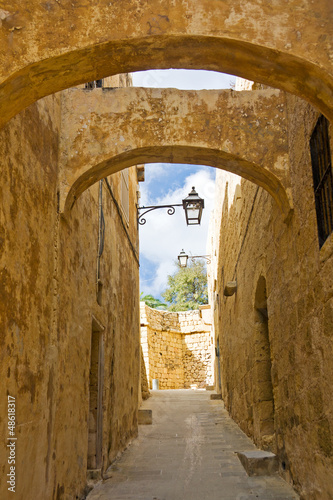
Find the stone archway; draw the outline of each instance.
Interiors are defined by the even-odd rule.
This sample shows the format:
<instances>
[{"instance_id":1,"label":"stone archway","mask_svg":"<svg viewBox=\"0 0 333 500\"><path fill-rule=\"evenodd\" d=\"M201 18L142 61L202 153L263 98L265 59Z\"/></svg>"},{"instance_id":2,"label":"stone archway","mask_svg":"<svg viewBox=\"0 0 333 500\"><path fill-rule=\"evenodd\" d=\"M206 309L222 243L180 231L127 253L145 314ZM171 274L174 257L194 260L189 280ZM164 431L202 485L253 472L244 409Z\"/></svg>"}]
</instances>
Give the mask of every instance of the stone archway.
<instances>
[{"instance_id":1,"label":"stone archway","mask_svg":"<svg viewBox=\"0 0 333 500\"><path fill-rule=\"evenodd\" d=\"M289 168L287 132L285 126L285 94L277 90L246 92L220 91L181 91L174 89L153 89L128 88L124 89L96 89L93 93L82 89L71 89L63 94L62 108L64 116L61 143L61 164L63 168L60 178L61 196L60 208L67 214L82 192L100 179L130 166L142 163L153 163L157 162L201 164L224 169L242 176L266 189L276 201L285 219L289 218L292 208L292 202L289 195Z\"/></svg>"},{"instance_id":2,"label":"stone archway","mask_svg":"<svg viewBox=\"0 0 333 500\"><path fill-rule=\"evenodd\" d=\"M234 74L285 90L306 99L316 106L331 120L333 115L332 5L327 1L299 5L297 0L274 4L257 0L248 0L245 4L240 0L129 0L111 3L107 0L97 2L41 3L37 0L7 0L2 3L0 15L2 29L0 36L0 87L1 125L25 107L42 97L84 82L98 79L114 74L149 69L178 68L207 69Z\"/></svg>"}]
</instances>

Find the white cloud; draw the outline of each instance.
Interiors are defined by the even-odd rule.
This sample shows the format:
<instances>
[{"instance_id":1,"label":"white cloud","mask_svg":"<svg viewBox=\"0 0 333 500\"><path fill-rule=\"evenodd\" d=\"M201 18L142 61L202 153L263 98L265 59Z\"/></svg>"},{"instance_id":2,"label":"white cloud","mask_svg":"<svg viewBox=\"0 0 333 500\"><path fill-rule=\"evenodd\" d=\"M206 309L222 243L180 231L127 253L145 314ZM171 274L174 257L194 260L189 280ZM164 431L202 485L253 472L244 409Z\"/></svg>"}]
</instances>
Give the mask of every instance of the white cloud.
<instances>
[{"instance_id":1,"label":"white cloud","mask_svg":"<svg viewBox=\"0 0 333 500\"><path fill-rule=\"evenodd\" d=\"M147 213L147 223L140 227L140 253L157 266L155 278L149 282L142 282L142 290L146 293L151 293L157 297L166 288L167 276L175 271L174 262L182 248L191 255L204 255L206 251L206 245L210 212L214 206L215 169L200 168L197 172L188 176L185 180L183 187L173 191L169 190L166 195L150 202L156 204L180 203L188 194L194 185L199 195L205 200L205 208L200 226L186 226L184 211L182 207L177 207L175 215L169 216L164 208Z\"/></svg>"},{"instance_id":2,"label":"white cloud","mask_svg":"<svg viewBox=\"0 0 333 500\"><path fill-rule=\"evenodd\" d=\"M140 184L140 205L145 205L153 203L156 204L156 200L152 203L150 193L152 183L156 182L156 178L161 182L163 177L167 172L167 166L162 163L156 163L150 164L145 166L145 179L144 183Z\"/></svg>"},{"instance_id":3,"label":"white cloud","mask_svg":"<svg viewBox=\"0 0 333 500\"><path fill-rule=\"evenodd\" d=\"M230 88L231 84L235 82L235 78L234 76L217 72L201 70L185 70L172 69L168 70L153 70L138 72L132 74L134 86L161 88L172 88L197 90L204 89L217 89Z\"/></svg>"}]
</instances>

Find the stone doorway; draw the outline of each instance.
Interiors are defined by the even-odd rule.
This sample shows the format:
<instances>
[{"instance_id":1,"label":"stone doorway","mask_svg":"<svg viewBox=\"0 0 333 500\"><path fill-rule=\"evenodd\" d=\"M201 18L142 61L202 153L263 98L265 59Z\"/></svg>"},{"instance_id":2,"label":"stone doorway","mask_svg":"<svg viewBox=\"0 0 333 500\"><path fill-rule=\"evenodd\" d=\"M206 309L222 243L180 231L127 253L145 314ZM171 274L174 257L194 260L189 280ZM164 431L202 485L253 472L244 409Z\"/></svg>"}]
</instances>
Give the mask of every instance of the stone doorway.
<instances>
[{"instance_id":1,"label":"stone doorway","mask_svg":"<svg viewBox=\"0 0 333 500\"><path fill-rule=\"evenodd\" d=\"M257 437L258 443L263 449L270 450L274 447L274 405L273 388L271 372L272 367L269 334L266 282L265 278L261 276L258 281L256 290L254 308L255 351L255 375L254 398L254 433Z\"/></svg>"},{"instance_id":2,"label":"stone doorway","mask_svg":"<svg viewBox=\"0 0 333 500\"><path fill-rule=\"evenodd\" d=\"M89 405L88 428L88 447L87 470L102 468L102 441L103 419L102 403L103 389L103 374L104 370L103 347L103 332L104 328L93 316L92 325L91 348L90 375L89 378Z\"/></svg>"},{"instance_id":3,"label":"stone doorway","mask_svg":"<svg viewBox=\"0 0 333 500\"><path fill-rule=\"evenodd\" d=\"M221 364L220 356L220 352L219 337L217 338L216 351L216 356L217 368L218 384L218 388L220 394L222 390L221 373L221 367L220 362Z\"/></svg>"}]
</instances>

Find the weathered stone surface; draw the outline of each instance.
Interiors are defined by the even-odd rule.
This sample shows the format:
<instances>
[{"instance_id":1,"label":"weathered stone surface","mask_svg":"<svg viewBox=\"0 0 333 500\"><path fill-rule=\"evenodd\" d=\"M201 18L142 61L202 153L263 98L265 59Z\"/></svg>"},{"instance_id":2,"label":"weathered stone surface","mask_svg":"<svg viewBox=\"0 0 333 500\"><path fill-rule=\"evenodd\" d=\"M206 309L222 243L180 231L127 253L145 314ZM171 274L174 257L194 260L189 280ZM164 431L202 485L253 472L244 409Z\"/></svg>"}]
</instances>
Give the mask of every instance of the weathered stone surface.
<instances>
[{"instance_id":1,"label":"weathered stone surface","mask_svg":"<svg viewBox=\"0 0 333 500\"><path fill-rule=\"evenodd\" d=\"M250 500L258 498L262 500L299 500L299 497L287 483L277 476L260 476L248 478L234 450L239 449L255 449L249 438L240 430L220 404L211 403L208 394L204 391L180 391L156 391L149 402L144 402L144 406L150 405L157 417L152 427L146 426L139 427L139 436L134 446L129 447L119 459L111 466L108 476L109 480L95 487L86 500L104 500L108 499L137 500L159 499L172 500Z\"/></svg>"},{"instance_id":2,"label":"weathered stone surface","mask_svg":"<svg viewBox=\"0 0 333 500\"><path fill-rule=\"evenodd\" d=\"M138 424L141 425L151 425L152 423L152 410L148 409L139 409L138 412Z\"/></svg>"},{"instance_id":3,"label":"weathered stone surface","mask_svg":"<svg viewBox=\"0 0 333 500\"><path fill-rule=\"evenodd\" d=\"M61 127L61 95L54 95L34 104L13 119L0 132L1 177L0 202L0 283L1 376L3 393L16 397L17 469L16 497L42 500L54 498L73 498L85 491L88 451L88 426L92 430L96 424L94 412L89 412L89 384L98 380L90 375L93 330L99 327L101 338L101 356L99 364L104 380L102 391L103 422L101 451L105 468L137 433L139 346L138 263L135 256L138 246L135 202L137 185L135 167L129 171L130 210L127 230L134 248L126 236L120 215L104 181L102 187L102 200L106 230L100 273L102 282L101 305L97 302L96 281L99 217L99 185L95 185L83 194L66 222L57 214L59 161L59 138ZM7 433L7 396L0 398L0 432L4 439L0 451L1 470L0 479L0 498L7 498L8 450L4 444ZM117 174L108 180L120 206L121 174ZM97 400L96 390L91 388L91 396Z\"/></svg>"},{"instance_id":4,"label":"weathered stone surface","mask_svg":"<svg viewBox=\"0 0 333 500\"><path fill-rule=\"evenodd\" d=\"M141 379L141 399L144 400L148 399L150 395L149 388L147 373L144 359L147 354L146 352L143 352L142 346L140 346L141 358L141 376L140 381ZM141 400L139 400L139 403L141 403Z\"/></svg>"},{"instance_id":5,"label":"weathered stone surface","mask_svg":"<svg viewBox=\"0 0 333 500\"><path fill-rule=\"evenodd\" d=\"M4 0L1 4L1 18L0 57L2 86L0 103L2 124L24 108L40 98L66 88L107 76L126 72L158 68L189 68L214 70L240 76L291 92L309 100L329 117L332 117L333 101L332 14L330 1L319 0L315 6L308 0L300 5L298 0L269 3L258 0L216 0L127 0L120 2L101 1L64 3L60 1L41 4L39 0ZM297 11L297 24L294 18Z\"/></svg>"},{"instance_id":6,"label":"weathered stone surface","mask_svg":"<svg viewBox=\"0 0 333 500\"><path fill-rule=\"evenodd\" d=\"M276 455L270 452L259 450L250 450L252 451L237 452L237 455L244 468L249 476L263 476L270 475L274 474L278 472L278 461Z\"/></svg>"},{"instance_id":7,"label":"weathered stone surface","mask_svg":"<svg viewBox=\"0 0 333 500\"><path fill-rule=\"evenodd\" d=\"M60 209L66 214L83 191L92 184L104 177L134 164L159 162L205 164L230 171L240 175L265 188L273 197L286 218L290 215L292 201L289 195L289 166L287 153L288 145L287 139L285 93L272 89L249 92L234 92L230 90L184 91L173 89L153 89L129 88L125 89L97 89L93 92L82 89L71 89L62 94L63 121L60 146L64 153L61 157L63 169L61 174ZM145 122L145 134L138 134L138 128ZM94 142L87 140L91 135L95 138Z\"/></svg>"},{"instance_id":8,"label":"weathered stone surface","mask_svg":"<svg viewBox=\"0 0 333 500\"><path fill-rule=\"evenodd\" d=\"M263 446L277 451L287 479L294 482L305 499L324 500L332 498L332 427L332 237L319 252L308 141L319 113L292 96L269 90L270 94L286 100L284 110L272 106L272 98L264 115L265 98L261 92L253 109L245 102L255 94L236 97L231 91L223 102L235 108L235 101L245 100L237 109L237 120L230 120L230 110L190 92L183 102L191 113L179 112L175 91L162 100L163 91L145 91L141 105L130 96L115 99L121 118L118 123L123 134L108 138L109 119L98 106L99 96L75 102L82 111L90 102L101 115L91 127L75 113L76 105L66 107L57 94L36 103L39 98L83 82L130 70L177 67L215 69L245 76L305 97L332 120L333 111L332 5L327 1L263 2L259 0L169 0L77 1L3 0L0 11L0 95L1 115L0 266L1 379L5 385L3 392L17 395L18 471L28 471L19 476L17 496L37 499L82 497L87 465L88 431L96 429L95 400L104 408L102 459L105 467L136 433L139 367L137 234L136 221L136 170L130 170L130 212L127 220L121 203L122 175L117 171L138 161L171 161L205 163L239 173L267 188L287 217L291 198L295 204L295 217L284 227L279 213L267 194L243 181L230 211L225 204L222 226L224 238L218 241L218 268L213 279L216 336L220 341L221 385L229 410L247 433ZM98 241L98 186L87 188L104 175L111 172L112 197L105 180L102 185L106 239L101 264L103 280L96 272ZM89 383L96 380L96 362L106 378L100 401L95 388L88 403ZM239 292L224 302L224 282L238 278ZM173 323L167 333L201 335L185 321L182 328ZM62 198L76 181L65 219L59 216ZM5 397L0 402L0 435L6 436L7 411ZM277 122L284 132L283 145L271 141L270 134ZM146 122L150 142L139 144L137 130ZM130 116L137 142L121 145L130 135L126 122ZM265 279L266 303L261 307L257 292ZM225 129L218 130L221 120L214 121L217 110L228 118ZM289 163L271 161L281 146ZM63 174L73 155L71 170L80 176L70 180ZM208 105L214 108L212 122L201 121ZM184 136L173 141L174 124L183 128ZM97 323L101 347L91 344ZM168 375L169 366L156 361L159 373ZM109 144L119 149L106 148L106 158L97 147ZM0 463L6 464L7 450L1 447ZM200 141L213 124L213 133L201 145ZM6 487L4 465L0 477L1 488ZM200 338L194 339L193 351L200 346ZM64 129L71 140L66 150ZM80 161L75 164L75 154L80 150ZM198 373L201 378L208 356ZM258 167L254 155L264 160ZM240 138L240 149L231 143ZM257 117L267 116L264 126ZM200 126L201 139L194 138ZM244 150L253 160L244 159ZM99 165L90 163L99 156ZM175 355L180 345L172 345ZM162 126L151 122L164 120Z\"/></svg>"},{"instance_id":9,"label":"weathered stone surface","mask_svg":"<svg viewBox=\"0 0 333 500\"><path fill-rule=\"evenodd\" d=\"M210 397L211 400L222 400L222 395L220 394L211 394Z\"/></svg>"},{"instance_id":10,"label":"weathered stone surface","mask_svg":"<svg viewBox=\"0 0 333 500\"><path fill-rule=\"evenodd\" d=\"M141 343L143 350L149 387L153 389L152 380L158 379L160 389L173 389L188 388L192 385L202 388L213 381L212 360L211 325L203 321L199 311L173 312L162 311L150 308L141 302Z\"/></svg>"},{"instance_id":11,"label":"weathered stone surface","mask_svg":"<svg viewBox=\"0 0 333 500\"><path fill-rule=\"evenodd\" d=\"M102 476L101 469L88 469L87 472L87 483L94 483L98 482L102 480Z\"/></svg>"},{"instance_id":12,"label":"weathered stone surface","mask_svg":"<svg viewBox=\"0 0 333 500\"><path fill-rule=\"evenodd\" d=\"M237 288L237 282L235 281L232 281L228 282L224 289L224 296L232 296L235 292L236 294Z\"/></svg>"},{"instance_id":13,"label":"weathered stone surface","mask_svg":"<svg viewBox=\"0 0 333 500\"><path fill-rule=\"evenodd\" d=\"M318 117L318 112L302 101L289 95L287 101L291 186L294 203L294 216L288 225L282 223L281 218L265 192L238 178L239 187L235 190L235 181L222 172L217 171L215 244L207 253L217 256L208 272L210 285L210 299L214 312L216 340L220 347L220 363L222 396L227 409L245 432L252 437L259 448L269 450L277 454L285 478L295 485L304 498L327 500L333 497L333 482L326 479L332 477L332 443L331 436L333 425L332 394L333 325L330 312L332 305L333 247L332 233L320 251L319 248L309 141ZM228 298L222 297L226 282L237 279L237 293ZM223 201L223 185L227 179L230 183ZM333 144L331 129L329 143ZM216 365L216 380L219 373Z\"/></svg>"}]
</instances>

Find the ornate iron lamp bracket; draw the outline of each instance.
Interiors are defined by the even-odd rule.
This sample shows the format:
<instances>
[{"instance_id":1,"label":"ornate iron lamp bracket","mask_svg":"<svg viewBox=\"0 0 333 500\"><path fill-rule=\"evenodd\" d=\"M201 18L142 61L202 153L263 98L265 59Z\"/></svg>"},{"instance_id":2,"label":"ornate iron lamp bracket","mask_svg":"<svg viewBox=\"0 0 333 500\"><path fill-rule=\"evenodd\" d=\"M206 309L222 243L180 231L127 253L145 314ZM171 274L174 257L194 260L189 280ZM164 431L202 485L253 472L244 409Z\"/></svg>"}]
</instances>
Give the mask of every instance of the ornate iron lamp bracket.
<instances>
[{"instance_id":1,"label":"ornate iron lamp bracket","mask_svg":"<svg viewBox=\"0 0 333 500\"><path fill-rule=\"evenodd\" d=\"M150 206L148 206L138 207L138 224L142 225L146 224L146 220L144 217L146 214L157 209L163 208L167 209L167 214L172 216L175 212L175 207L182 206L182 204L177 204L171 205L170 203L170 205ZM143 213L139 214L140 209L141 210L145 210Z\"/></svg>"},{"instance_id":2,"label":"ornate iron lamp bracket","mask_svg":"<svg viewBox=\"0 0 333 500\"><path fill-rule=\"evenodd\" d=\"M211 263L211 257L210 255L206 255L192 256L190 254L189 258L193 263L196 258L206 259L204 260L206 260L208 265L209 264Z\"/></svg>"}]
</instances>

